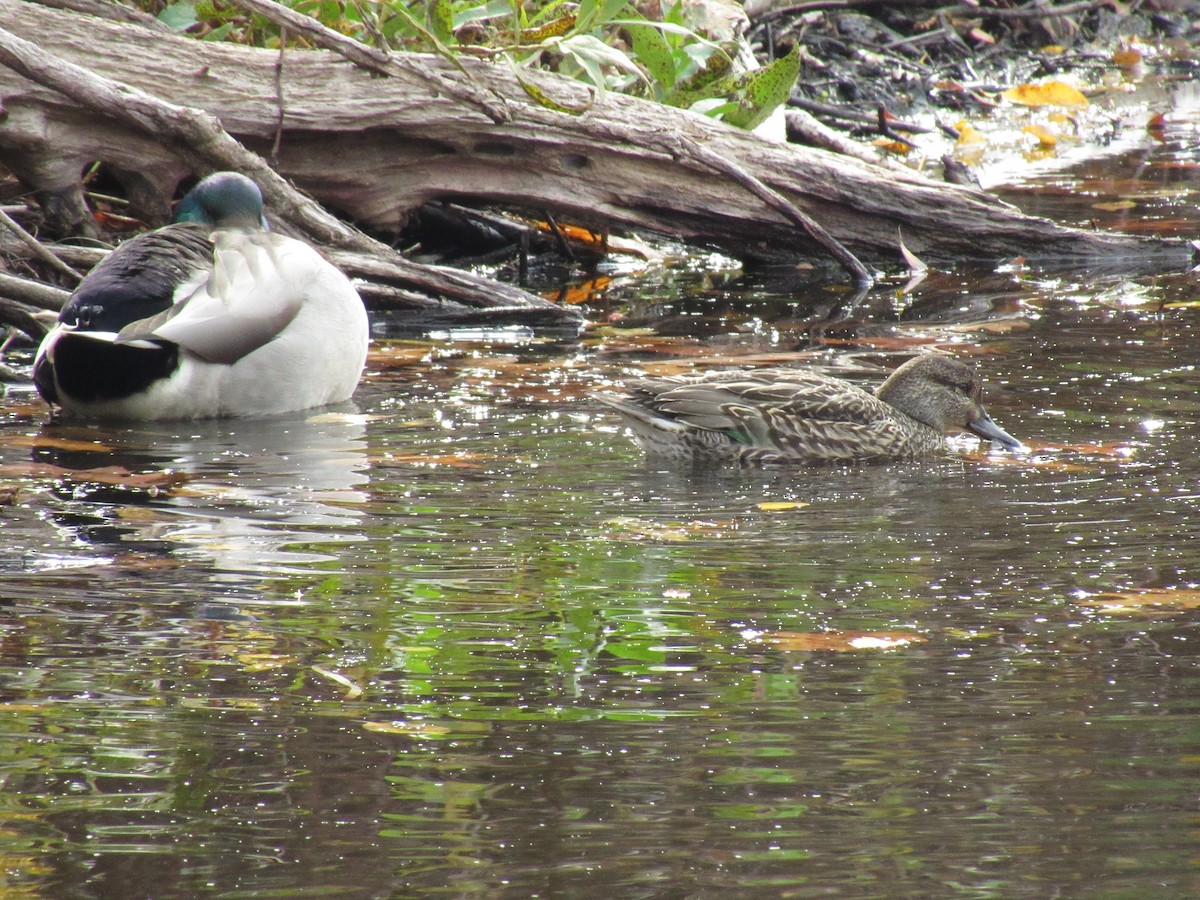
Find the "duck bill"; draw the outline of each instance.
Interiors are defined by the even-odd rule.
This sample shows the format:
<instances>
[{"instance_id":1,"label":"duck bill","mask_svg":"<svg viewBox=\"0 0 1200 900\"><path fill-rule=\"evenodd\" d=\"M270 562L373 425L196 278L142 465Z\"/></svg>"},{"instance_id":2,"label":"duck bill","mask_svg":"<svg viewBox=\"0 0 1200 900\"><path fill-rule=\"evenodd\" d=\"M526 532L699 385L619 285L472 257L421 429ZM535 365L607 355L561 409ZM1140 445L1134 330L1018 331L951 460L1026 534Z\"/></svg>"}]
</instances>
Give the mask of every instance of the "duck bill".
<instances>
[{"instance_id":1,"label":"duck bill","mask_svg":"<svg viewBox=\"0 0 1200 900\"><path fill-rule=\"evenodd\" d=\"M1021 442L1013 437L995 423L987 413L982 413L979 417L968 424L968 429L982 439L999 443L1007 450L1015 450L1022 447Z\"/></svg>"}]
</instances>

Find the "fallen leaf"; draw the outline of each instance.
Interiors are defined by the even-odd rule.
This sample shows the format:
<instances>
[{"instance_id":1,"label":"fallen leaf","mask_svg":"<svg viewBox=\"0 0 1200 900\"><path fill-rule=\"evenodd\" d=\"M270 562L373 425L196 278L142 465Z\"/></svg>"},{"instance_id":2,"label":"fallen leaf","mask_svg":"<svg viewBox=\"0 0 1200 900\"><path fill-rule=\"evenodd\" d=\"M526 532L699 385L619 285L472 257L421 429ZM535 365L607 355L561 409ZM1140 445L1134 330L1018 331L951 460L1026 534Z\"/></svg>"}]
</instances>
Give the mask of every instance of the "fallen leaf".
<instances>
[{"instance_id":1,"label":"fallen leaf","mask_svg":"<svg viewBox=\"0 0 1200 900\"><path fill-rule=\"evenodd\" d=\"M1137 202L1130 200L1122 200L1120 201L1103 202L1091 204L1092 208L1104 211L1121 211L1136 208Z\"/></svg>"},{"instance_id":2,"label":"fallen leaf","mask_svg":"<svg viewBox=\"0 0 1200 900\"><path fill-rule=\"evenodd\" d=\"M810 633L800 632L767 632L758 636L758 640L775 645L782 650L807 652L814 651L847 652L866 650L892 650L912 644L927 642L926 637L910 632L827 631Z\"/></svg>"},{"instance_id":3,"label":"fallen leaf","mask_svg":"<svg viewBox=\"0 0 1200 900\"><path fill-rule=\"evenodd\" d=\"M450 729L443 726L420 722L394 721L390 722L376 721L367 721L362 724L363 729L371 732L385 734L402 734L416 737L435 738L442 737L450 733Z\"/></svg>"},{"instance_id":4,"label":"fallen leaf","mask_svg":"<svg viewBox=\"0 0 1200 900\"><path fill-rule=\"evenodd\" d=\"M464 451L440 454L400 453L390 453L386 456L373 458L372 465L382 468L396 468L410 466L422 466L431 467L442 466L454 468L473 469L480 467L479 462L487 457Z\"/></svg>"},{"instance_id":5,"label":"fallen leaf","mask_svg":"<svg viewBox=\"0 0 1200 900\"><path fill-rule=\"evenodd\" d=\"M954 127L957 134L956 145L960 147L967 145L986 143L987 140L982 133L965 120L961 120Z\"/></svg>"},{"instance_id":6,"label":"fallen leaf","mask_svg":"<svg viewBox=\"0 0 1200 900\"><path fill-rule=\"evenodd\" d=\"M688 522L674 522L668 523L648 521L632 517L619 517L602 522L602 526L605 530L605 537L610 540L636 542L645 541L684 542L699 536L713 536L722 534L731 527L731 523L719 523L695 520Z\"/></svg>"},{"instance_id":7,"label":"fallen leaf","mask_svg":"<svg viewBox=\"0 0 1200 900\"><path fill-rule=\"evenodd\" d=\"M1143 55L1137 47L1131 44L1123 44L1115 51L1112 58L1112 62L1119 67L1129 69L1135 68L1141 64L1143 60Z\"/></svg>"},{"instance_id":8,"label":"fallen leaf","mask_svg":"<svg viewBox=\"0 0 1200 900\"><path fill-rule=\"evenodd\" d=\"M1060 81L1049 81L1039 84L1022 84L1003 92L1001 96L1012 103L1032 107L1052 106L1073 107L1085 107L1089 105L1087 97L1075 87Z\"/></svg>"},{"instance_id":9,"label":"fallen leaf","mask_svg":"<svg viewBox=\"0 0 1200 900\"><path fill-rule=\"evenodd\" d=\"M758 509L764 511L783 511L804 508L812 505L807 502L777 501L765 501L756 505Z\"/></svg>"},{"instance_id":10,"label":"fallen leaf","mask_svg":"<svg viewBox=\"0 0 1200 900\"><path fill-rule=\"evenodd\" d=\"M169 470L158 472L136 473L119 466L111 466L81 469L72 469L43 463L0 464L0 475L13 475L29 478L53 478L64 479L80 483L100 484L112 486L153 490L177 488L188 481L188 474Z\"/></svg>"},{"instance_id":11,"label":"fallen leaf","mask_svg":"<svg viewBox=\"0 0 1200 900\"><path fill-rule=\"evenodd\" d=\"M577 305L593 301L600 297L611 284L613 279L607 276L599 276L577 285L567 286L553 292L546 298L553 302L564 305Z\"/></svg>"},{"instance_id":12,"label":"fallen leaf","mask_svg":"<svg viewBox=\"0 0 1200 900\"><path fill-rule=\"evenodd\" d=\"M1200 590L1177 588L1158 588L1137 590L1122 592L1108 592L1083 598L1075 601L1080 605L1110 614L1121 615L1166 615L1185 610L1200 608Z\"/></svg>"},{"instance_id":13,"label":"fallen leaf","mask_svg":"<svg viewBox=\"0 0 1200 900\"><path fill-rule=\"evenodd\" d=\"M1024 127L1023 132L1034 136L1038 141L1040 146L1047 149L1055 147L1058 143L1058 139L1053 133L1039 125L1032 124Z\"/></svg>"},{"instance_id":14,"label":"fallen leaf","mask_svg":"<svg viewBox=\"0 0 1200 900\"><path fill-rule=\"evenodd\" d=\"M900 254L908 267L910 275L922 274L928 272L928 266L922 260L909 250L905 244L900 230L898 228L898 241Z\"/></svg>"},{"instance_id":15,"label":"fallen leaf","mask_svg":"<svg viewBox=\"0 0 1200 900\"><path fill-rule=\"evenodd\" d=\"M312 664L311 668L313 672L340 685L346 689L344 696L347 700L360 698L363 693L363 688L352 680L336 672L331 671Z\"/></svg>"},{"instance_id":16,"label":"fallen leaf","mask_svg":"<svg viewBox=\"0 0 1200 900\"><path fill-rule=\"evenodd\" d=\"M428 342L390 341L383 344L373 344L369 350L367 360L368 368L383 368L388 369L430 362L434 346Z\"/></svg>"},{"instance_id":17,"label":"fallen leaf","mask_svg":"<svg viewBox=\"0 0 1200 900\"><path fill-rule=\"evenodd\" d=\"M913 150L912 146L904 142L883 138L878 138L872 143L877 147L887 152L902 156L908 154Z\"/></svg>"},{"instance_id":18,"label":"fallen leaf","mask_svg":"<svg viewBox=\"0 0 1200 900\"><path fill-rule=\"evenodd\" d=\"M48 434L18 434L4 437L2 442L5 446L16 447L24 447L36 449L53 449L67 451L76 451L106 453L113 452L111 448L97 441L78 440L58 437Z\"/></svg>"}]
</instances>

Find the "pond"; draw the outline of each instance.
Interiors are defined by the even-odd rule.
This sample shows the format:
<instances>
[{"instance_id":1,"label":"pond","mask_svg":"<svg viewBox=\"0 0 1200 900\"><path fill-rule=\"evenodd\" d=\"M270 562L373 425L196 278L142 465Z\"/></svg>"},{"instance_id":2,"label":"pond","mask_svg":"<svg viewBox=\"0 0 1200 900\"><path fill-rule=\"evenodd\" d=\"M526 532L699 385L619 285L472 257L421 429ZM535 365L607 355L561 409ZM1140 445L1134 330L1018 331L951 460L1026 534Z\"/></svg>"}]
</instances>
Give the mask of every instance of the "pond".
<instances>
[{"instance_id":1,"label":"pond","mask_svg":"<svg viewBox=\"0 0 1200 900\"><path fill-rule=\"evenodd\" d=\"M1200 893L1194 831L1200 806L1200 458L1197 454L1200 295L1191 272L1128 280L1089 272L990 271L932 275L906 293L897 278L849 309L840 290L793 271L741 274L710 264L618 274L591 314L605 324L573 343L486 332L423 342L392 339L381 321L367 377L350 408L269 421L121 427L51 423L28 386L12 386L0 407L0 477L6 487L0 649L0 852L6 897L790 896L917 897L1194 896ZM837 366L862 379L929 347L971 356L984 375L990 414L1031 449L1015 456L965 441L944 459L883 465L693 471L647 460L589 393L636 374L798 360ZM1008 194L1030 209L1043 199L1062 220L1194 234L1200 114L1176 107L1160 128L1106 159L1032 177Z\"/></svg>"}]
</instances>

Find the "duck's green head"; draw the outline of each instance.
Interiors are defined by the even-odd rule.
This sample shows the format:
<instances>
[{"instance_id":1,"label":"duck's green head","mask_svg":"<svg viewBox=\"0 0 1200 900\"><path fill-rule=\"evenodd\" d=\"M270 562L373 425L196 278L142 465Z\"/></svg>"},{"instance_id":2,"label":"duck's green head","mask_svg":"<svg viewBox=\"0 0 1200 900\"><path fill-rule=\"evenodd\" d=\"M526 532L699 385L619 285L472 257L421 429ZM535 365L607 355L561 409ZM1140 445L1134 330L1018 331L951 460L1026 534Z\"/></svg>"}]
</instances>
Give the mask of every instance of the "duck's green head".
<instances>
[{"instance_id":1,"label":"duck's green head","mask_svg":"<svg viewBox=\"0 0 1200 900\"><path fill-rule=\"evenodd\" d=\"M217 172L203 179L182 199L176 208L174 218L175 222L191 222L204 223L217 228L266 228L267 224L263 214L263 199L259 187L250 179L236 172Z\"/></svg>"}]
</instances>

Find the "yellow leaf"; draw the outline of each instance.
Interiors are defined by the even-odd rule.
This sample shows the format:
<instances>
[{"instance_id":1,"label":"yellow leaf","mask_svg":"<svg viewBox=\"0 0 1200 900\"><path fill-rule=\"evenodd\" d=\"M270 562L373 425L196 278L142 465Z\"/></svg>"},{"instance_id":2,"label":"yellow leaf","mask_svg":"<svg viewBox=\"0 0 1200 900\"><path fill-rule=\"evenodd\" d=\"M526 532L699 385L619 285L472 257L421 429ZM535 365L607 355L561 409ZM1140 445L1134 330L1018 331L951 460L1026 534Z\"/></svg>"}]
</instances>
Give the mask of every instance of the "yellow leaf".
<instances>
[{"instance_id":1,"label":"yellow leaf","mask_svg":"<svg viewBox=\"0 0 1200 900\"><path fill-rule=\"evenodd\" d=\"M888 152L898 155L906 155L911 152L912 147L904 142L882 138L877 138L873 143L877 147Z\"/></svg>"},{"instance_id":2,"label":"yellow leaf","mask_svg":"<svg viewBox=\"0 0 1200 900\"><path fill-rule=\"evenodd\" d=\"M1200 607L1200 590L1175 588L1159 588L1108 593L1087 597L1077 601L1081 605L1093 608L1103 613L1131 615L1167 615Z\"/></svg>"},{"instance_id":3,"label":"yellow leaf","mask_svg":"<svg viewBox=\"0 0 1200 900\"><path fill-rule=\"evenodd\" d=\"M1023 84L1003 92L1004 99L1016 104L1033 107L1050 106L1077 107L1085 107L1089 105L1087 98L1075 87L1060 81L1050 81L1039 84Z\"/></svg>"},{"instance_id":4,"label":"yellow leaf","mask_svg":"<svg viewBox=\"0 0 1200 900\"><path fill-rule=\"evenodd\" d=\"M986 138L975 128L969 123L963 120L954 126L958 134L956 145L960 146L982 143L986 143Z\"/></svg>"},{"instance_id":5,"label":"yellow leaf","mask_svg":"<svg viewBox=\"0 0 1200 900\"><path fill-rule=\"evenodd\" d=\"M783 511L803 508L812 505L806 502L774 501L767 501L758 503L758 509L765 511Z\"/></svg>"},{"instance_id":6,"label":"yellow leaf","mask_svg":"<svg viewBox=\"0 0 1200 900\"><path fill-rule=\"evenodd\" d=\"M1061 55L1066 51L1066 47L1059 45L1048 45L1041 47L1039 52L1045 55Z\"/></svg>"},{"instance_id":7,"label":"yellow leaf","mask_svg":"<svg viewBox=\"0 0 1200 900\"><path fill-rule=\"evenodd\" d=\"M1036 125L1028 125L1023 129L1024 133L1030 134L1036 138L1041 146L1045 148L1052 148L1056 146L1057 142L1057 137L1052 133L1043 127Z\"/></svg>"},{"instance_id":8,"label":"yellow leaf","mask_svg":"<svg viewBox=\"0 0 1200 900\"><path fill-rule=\"evenodd\" d=\"M1123 45L1114 52L1112 62L1116 65L1122 68L1129 69L1133 68L1141 64L1143 59L1142 53L1134 45Z\"/></svg>"},{"instance_id":9,"label":"yellow leaf","mask_svg":"<svg viewBox=\"0 0 1200 900\"><path fill-rule=\"evenodd\" d=\"M1136 202L1129 200L1122 201L1102 202L1092 204L1092 208L1104 211L1118 211L1135 208L1137 206Z\"/></svg>"}]
</instances>

